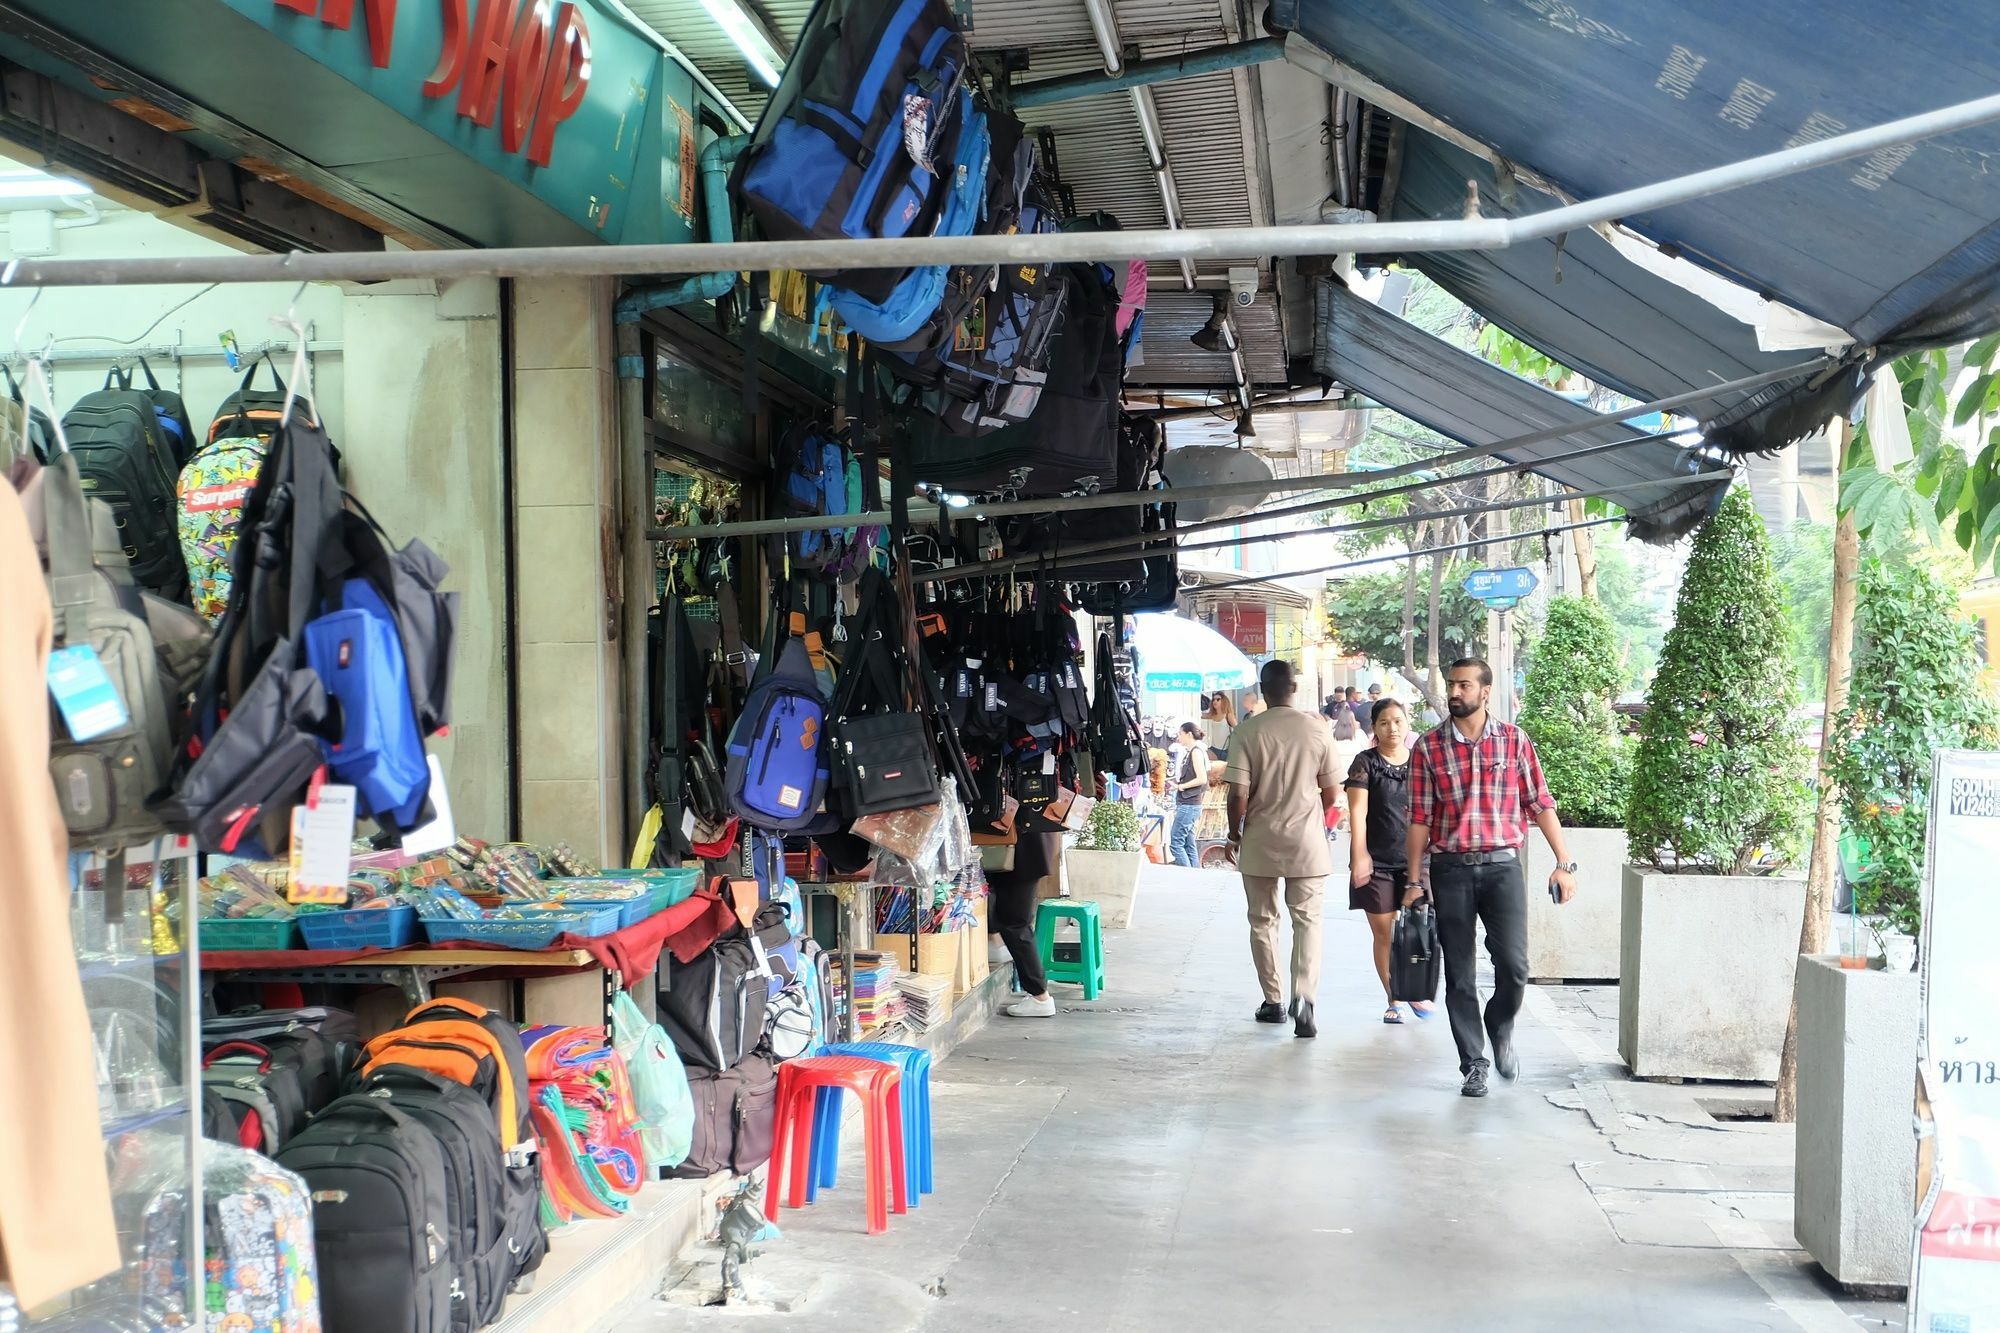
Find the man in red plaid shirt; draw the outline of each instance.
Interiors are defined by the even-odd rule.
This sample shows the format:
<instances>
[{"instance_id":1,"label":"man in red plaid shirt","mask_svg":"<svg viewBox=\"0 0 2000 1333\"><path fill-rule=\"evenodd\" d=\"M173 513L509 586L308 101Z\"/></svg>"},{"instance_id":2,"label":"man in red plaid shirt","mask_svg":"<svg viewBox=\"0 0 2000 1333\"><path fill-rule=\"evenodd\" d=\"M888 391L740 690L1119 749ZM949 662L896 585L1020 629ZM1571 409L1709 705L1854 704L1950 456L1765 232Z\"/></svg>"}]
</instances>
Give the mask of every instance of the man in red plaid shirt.
<instances>
[{"instance_id":1,"label":"man in red plaid shirt","mask_svg":"<svg viewBox=\"0 0 2000 1333\"><path fill-rule=\"evenodd\" d=\"M1445 964L1447 1012L1460 1059L1464 1097L1484 1097L1488 1090L1484 1035L1493 1038L1493 1066L1504 1080L1519 1074L1511 1035L1527 984L1526 909L1521 860L1529 822L1539 826L1557 862L1550 890L1562 904L1575 894L1575 870L1531 739L1516 726L1489 716L1492 670L1483 659L1455 660L1448 674L1449 723L1425 734L1411 750L1407 865L1415 872L1428 855L1438 934ZM1475 959L1475 921L1483 921L1495 970L1495 989L1481 1021ZM1425 891L1414 880L1405 888L1404 905L1418 901Z\"/></svg>"}]
</instances>

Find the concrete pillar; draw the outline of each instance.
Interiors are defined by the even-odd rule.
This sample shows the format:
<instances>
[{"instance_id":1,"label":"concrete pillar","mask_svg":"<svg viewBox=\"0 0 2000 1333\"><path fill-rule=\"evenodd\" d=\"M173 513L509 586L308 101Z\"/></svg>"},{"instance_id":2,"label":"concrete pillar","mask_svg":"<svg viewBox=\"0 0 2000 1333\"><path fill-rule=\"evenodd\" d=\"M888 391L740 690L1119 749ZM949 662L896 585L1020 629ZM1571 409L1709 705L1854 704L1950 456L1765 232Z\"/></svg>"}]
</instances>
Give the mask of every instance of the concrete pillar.
<instances>
[{"instance_id":1,"label":"concrete pillar","mask_svg":"<svg viewBox=\"0 0 2000 1333\"><path fill-rule=\"evenodd\" d=\"M349 484L396 542L420 538L451 567L446 587L462 593L449 734L429 743L441 762L457 827L470 835L496 838L509 828L505 526L501 343L497 281L478 279L448 285L442 293L429 281L349 289L342 304L344 368L338 391L341 428L336 437Z\"/></svg>"},{"instance_id":2,"label":"concrete pillar","mask_svg":"<svg viewBox=\"0 0 2000 1333\"><path fill-rule=\"evenodd\" d=\"M618 446L612 337L613 283L607 279L518 280L513 286L513 434L516 619L513 629L518 694L521 837L538 842L562 841L605 864L622 865L628 857L621 800L622 737L618 646L616 639L619 555L617 548Z\"/></svg>"}]
</instances>

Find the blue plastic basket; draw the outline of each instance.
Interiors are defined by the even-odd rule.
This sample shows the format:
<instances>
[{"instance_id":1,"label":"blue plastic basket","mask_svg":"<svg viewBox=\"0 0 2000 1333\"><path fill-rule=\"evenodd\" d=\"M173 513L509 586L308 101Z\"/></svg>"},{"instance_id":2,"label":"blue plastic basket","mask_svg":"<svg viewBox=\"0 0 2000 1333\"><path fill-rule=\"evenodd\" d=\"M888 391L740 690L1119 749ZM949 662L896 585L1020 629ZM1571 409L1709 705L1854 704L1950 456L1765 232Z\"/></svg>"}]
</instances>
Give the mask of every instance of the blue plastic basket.
<instances>
[{"instance_id":1,"label":"blue plastic basket","mask_svg":"<svg viewBox=\"0 0 2000 1333\"><path fill-rule=\"evenodd\" d=\"M654 913L650 896L643 895L636 898L621 900L565 899L565 906L589 913L617 913L616 929L622 929L638 923Z\"/></svg>"},{"instance_id":2,"label":"blue plastic basket","mask_svg":"<svg viewBox=\"0 0 2000 1333\"><path fill-rule=\"evenodd\" d=\"M303 914L297 919L308 950L333 950L367 948L399 948L409 945L416 936L417 917L414 907L404 906Z\"/></svg>"},{"instance_id":3,"label":"blue plastic basket","mask_svg":"<svg viewBox=\"0 0 2000 1333\"><path fill-rule=\"evenodd\" d=\"M467 941L498 947L528 950L546 949L559 935L578 932L584 914L550 912L528 920L494 919L474 921L445 918L425 920L424 927L430 942Z\"/></svg>"},{"instance_id":4,"label":"blue plastic basket","mask_svg":"<svg viewBox=\"0 0 2000 1333\"><path fill-rule=\"evenodd\" d=\"M594 937L613 933L622 927L627 909L634 909L643 917L646 905L644 898L628 903L615 903L600 905L576 903L578 923L572 927L571 933L587 937Z\"/></svg>"}]
</instances>

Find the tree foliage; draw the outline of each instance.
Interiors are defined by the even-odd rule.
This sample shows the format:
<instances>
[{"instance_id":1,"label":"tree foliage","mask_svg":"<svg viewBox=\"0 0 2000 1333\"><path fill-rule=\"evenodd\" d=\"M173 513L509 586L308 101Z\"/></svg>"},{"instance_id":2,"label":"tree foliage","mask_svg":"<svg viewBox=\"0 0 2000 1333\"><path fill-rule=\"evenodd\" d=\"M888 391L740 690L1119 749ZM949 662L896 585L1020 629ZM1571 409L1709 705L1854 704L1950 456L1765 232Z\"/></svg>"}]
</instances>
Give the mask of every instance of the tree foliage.
<instances>
[{"instance_id":1,"label":"tree foliage","mask_svg":"<svg viewBox=\"0 0 2000 1333\"><path fill-rule=\"evenodd\" d=\"M1773 559L1785 608L1788 647L1796 680L1803 698L1817 698L1824 694L1832 616L1834 527L1826 523L1799 522L1773 540Z\"/></svg>"},{"instance_id":2,"label":"tree foliage","mask_svg":"<svg viewBox=\"0 0 2000 1333\"><path fill-rule=\"evenodd\" d=\"M1858 589L1856 639L1848 708L1837 716L1824 764L1840 793L1844 823L1868 845L1867 866L1854 887L1862 911L1887 916L1894 926L1914 936L1918 932L1933 752L1942 748L1989 748L2000 738L2000 713L1982 686L1973 645L1974 627L1958 614L1956 591L1928 563L1872 559L1865 564Z\"/></svg>"},{"instance_id":3,"label":"tree foliage","mask_svg":"<svg viewBox=\"0 0 2000 1333\"><path fill-rule=\"evenodd\" d=\"M1625 812L1629 773L1622 747L1618 744L1611 705L1624 680L1615 628L1603 605L1584 597L1552 598L1526 679L1518 722L1534 742L1561 820L1568 825L1594 828L1619 827Z\"/></svg>"},{"instance_id":4,"label":"tree foliage","mask_svg":"<svg viewBox=\"0 0 2000 1333\"><path fill-rule=\"evenodd\" d=\"M1663 642L1667 609L1663 597L1648 591L1639 569L1623 541L1599 540L1595 548L1597 567L1597 597L1610 617L1617 637L1622 671L1621 691L1644 688L1655 669Z\"/></svg>"},{"instance_id":5,"label":"tree foliage","mask_svg":"<svg viewBox=\"0 0 2000 1333\"><path fill-rule=\"evenodd\" d=\"M1785 626L1765 532L1747 491L1737 487L1696 534L1649 700L1635 762L1626 823L1633 859L1686 873L1748 874L1782 867L1797 855L1809 803L1805 753L1792 712L1797 696L1785 635Z\"/></svg>"},{"instance_id":6,"label":"tree foliage","mask_svg":"<svg viewBox=\"0 0 2000 1333\"><path fill-rule=\"evenodd\" d=\"M1477 346L1480 355L1489 361L1517 375L1551 387L1561 384L1573 375L1572 371L1495 324L1486 323L1478 335Z\"/></svg>"},{"instance_id":7,"label":"tree foliage","mask_svg":"<svg viewBox=\"0 0 2000 1333\"><path fill-rule=\"evenodd\" d=\"M1329 585L1326 602L1331 636L1344 653L1360 653L1379 663L1399 667L1403 660L1405 574L1401 569L1346 578ZM1439 618L1439 654L1443 663L1462 656L1482 654L1486 632L1486 607L1461 586L1474 566L1459 560L1447 565ZM1415 633L1423 636L1426 607L1420 590ZM1420 665L1425 655L1421 650L1417 655Z\"/></svg>"}]
</instances>

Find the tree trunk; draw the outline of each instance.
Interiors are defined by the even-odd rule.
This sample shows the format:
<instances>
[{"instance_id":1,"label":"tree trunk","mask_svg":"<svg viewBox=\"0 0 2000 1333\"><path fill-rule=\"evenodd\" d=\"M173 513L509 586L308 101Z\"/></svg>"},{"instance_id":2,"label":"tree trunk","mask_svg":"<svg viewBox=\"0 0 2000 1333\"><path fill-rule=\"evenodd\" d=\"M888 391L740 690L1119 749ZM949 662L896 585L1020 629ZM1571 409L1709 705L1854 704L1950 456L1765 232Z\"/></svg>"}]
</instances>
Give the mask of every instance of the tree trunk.
<instances>
[{"instance_id":1,"label":"tree trunk","mask_svg":"<svg viewBox=\"0 0 2000 1333\"><path fill-rule=\"evenodd\" d=\"M1597 576L1597 560L1595 554L1593 529L1577 528L1564 535L1569 538L1579 572L1580 595L1595 601L1598 597ZM1578 523L1585 521L1584 501L1571 499L1566 506L1569 522Z\"/></svg>"},{"instance_id":2,"label":"tree trunk","mask_svg":"<svg viewBox=\"0 0 2000 1333\"><path fill-rule=\"evenodd\" d=\"M1443 693L1440 665L1440 650L1439 639L1442 584L1446 565L1446 555L1438 554L1433 556L1428 598L1427 654L1426 658L1428 685L1426 696L1435 711L1442 715L1437 704Z\"/></svg>"},{"instance_id":3,"label":"tree trunk","mask_svg":"<svg viewBox=\"0 0 2000 1333\"><path fill-rule=\"evenodd\" d=\"M1838 716L1847 703L1858 566L1858 536L1852 512L1839 516L1833 554L1833 593L1821 754L1826 754ZM1825 953L1832 917L1832 899L1839 830L1838 792L1824 772L1820 775L1799 953L1804 956ZM1773 1119L1779 1123L1793 1123L1797 1110L1798 1009L1795 991L1785 1036Z\"/></svg>"},{"instance_id":4,"label":"tree trunk","mask_svg":"<svg viewBox=\"0 0 2000 1333\"><path fill-rule=\"evenodd\" d=\"M1416 665L1415 628L1415 616L1417 581L1417 561L1413 556L1404 561L1405 582L1402 621L1402 656L1401 675L1428 700L1429 690ZM1422 524L1412 526L1408 539L1409 550L1414 551L1422 546Z\"/></svg>"}]
</instances>

